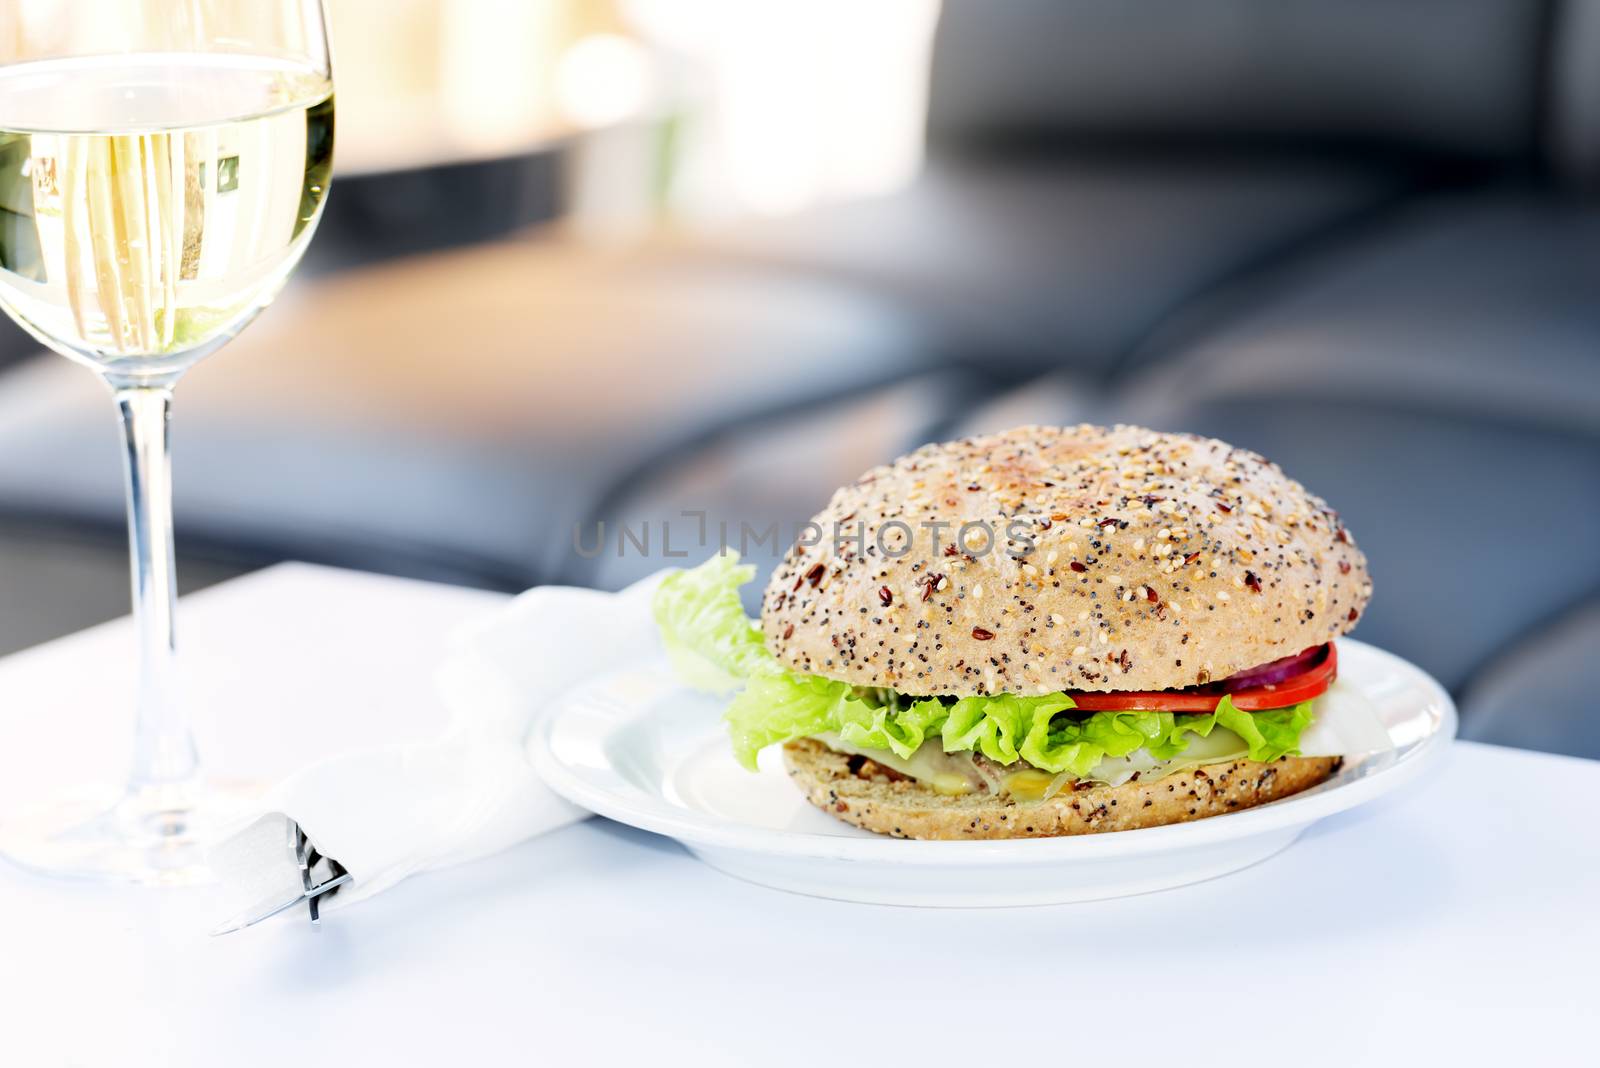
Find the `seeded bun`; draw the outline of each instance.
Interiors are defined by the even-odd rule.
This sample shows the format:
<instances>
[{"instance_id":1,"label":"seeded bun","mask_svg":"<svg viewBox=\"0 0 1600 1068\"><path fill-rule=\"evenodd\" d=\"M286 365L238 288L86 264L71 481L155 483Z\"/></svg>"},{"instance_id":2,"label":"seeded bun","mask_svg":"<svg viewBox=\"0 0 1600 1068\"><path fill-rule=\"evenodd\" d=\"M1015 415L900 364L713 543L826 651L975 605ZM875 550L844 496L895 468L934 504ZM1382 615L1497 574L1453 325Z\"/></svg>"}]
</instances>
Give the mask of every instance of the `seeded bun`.
<instances>
[{"instance_id":1,"label":"seeded bun","mask_svg":"<svg viewBox=\"0 0 1600 1068\"><path fill-rule=\"evenodd\" d=\"M1021 803L987 794L945 796L862 757L836 752L815 739L798 739L783 746L787 771L812 804L845 822L892 837L947 840L1045 837L1126 830L1183 822L1250 808L1299 792L1330 778L1343 763L1339 757L1284 758L1269 764L1244 760L1205 766L1152 781L1065 791L1045 801Z\"/></svg>"},{"instance_id":2,"label":"seeded bun","mask_svg":"<svg viewBox=\"0 0 1600 1068\"><path fill-rule=\"evenodd\" d=\"M924 447L841 488L814 521L818 536L800 539L777 568L765 593L761 623L769 649L794 671L917 695L1042 694L1058 691L1160 690L1204 684L1323 643L1355 626L1371 594L1365 558L1332 509L1260 455L1213 439L1124 427L1030 427ZM968 523L966 544L955 545L961 525Z\"/></svg>"}]
</instances>

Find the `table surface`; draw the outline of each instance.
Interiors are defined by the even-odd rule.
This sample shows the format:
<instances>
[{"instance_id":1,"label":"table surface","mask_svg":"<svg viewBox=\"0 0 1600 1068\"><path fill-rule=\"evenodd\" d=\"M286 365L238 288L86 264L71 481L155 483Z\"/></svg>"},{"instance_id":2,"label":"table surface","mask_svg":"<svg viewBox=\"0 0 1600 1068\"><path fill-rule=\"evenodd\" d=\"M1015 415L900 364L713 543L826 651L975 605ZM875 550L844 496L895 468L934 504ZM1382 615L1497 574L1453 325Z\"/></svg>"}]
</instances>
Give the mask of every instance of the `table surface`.
<instances>
[{"instance_id":1,"label":"table surface","mask_svg":"<svg viewBox=\"0 0 1600 1068\"><path fill-rule=\"evenodd\" d=\"M1242 872L1186 888L1096 904L983 911L900 909L803 898L738 882L701 865L671 841L597 819L537 839L480 863L418 877L326 921L323 931L286 919L219 939L205 933L219 915L214 890L163 891L52 882L0 864L0 1064L25 1065L329 1065L471 1063L810 1064L893 1056L975 1065L1003 1050L1050 1056L1247 1062L1270 1050L1292 1063L1365 1063L1426 1057L1564 1063L1594 1054L1590 1019L1600 950L1600 838L1590 816L1600 792L1600 763L1461 743L1423 780L1374 804L1323 822L1282 855ZM288 564L186 598L179 619L199 742L217 774L270 779L307 754L432 734L444 719L429 690L430 669L452 627L499 604L493 594ZM113 779L126 755L129 630L122 620L0 661L0 807L80 771Z\"/></svg>"}]
</instances>

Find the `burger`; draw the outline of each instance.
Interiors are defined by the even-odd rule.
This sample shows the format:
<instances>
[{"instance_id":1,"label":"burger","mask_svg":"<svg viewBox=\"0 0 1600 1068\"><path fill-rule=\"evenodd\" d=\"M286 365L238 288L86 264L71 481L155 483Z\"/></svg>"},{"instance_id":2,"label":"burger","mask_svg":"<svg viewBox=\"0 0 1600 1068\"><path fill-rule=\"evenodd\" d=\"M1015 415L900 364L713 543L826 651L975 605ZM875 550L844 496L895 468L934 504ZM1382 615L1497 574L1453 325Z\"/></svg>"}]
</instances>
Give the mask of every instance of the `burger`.
<instances>
[{"instance_id":1,"label":"burger","mask_svg":"<svg viewBox=\"0 0 1600 1068\"><path fill-rule=\"evenodd\" d=\"M929 840L1040 837L1134 829L1215 816L1274 801L1324 782L1352 755L1387 746L1387 734L1358 690L1339 682L1336 638L1356 626L1372 593L1365 559L1336 512L1260 455L1213 439L1143 429L1033 426L923 447L843 487L800 534L770 578L757 622L746 617L739 590L756 572L729 552L664 579L653 604L667 650L689 682L733 694L725 719L737 760L754 770L761 751L780 745L787 773L812 804L840 820L886 835Z\"/></svg>"}]
</instances>

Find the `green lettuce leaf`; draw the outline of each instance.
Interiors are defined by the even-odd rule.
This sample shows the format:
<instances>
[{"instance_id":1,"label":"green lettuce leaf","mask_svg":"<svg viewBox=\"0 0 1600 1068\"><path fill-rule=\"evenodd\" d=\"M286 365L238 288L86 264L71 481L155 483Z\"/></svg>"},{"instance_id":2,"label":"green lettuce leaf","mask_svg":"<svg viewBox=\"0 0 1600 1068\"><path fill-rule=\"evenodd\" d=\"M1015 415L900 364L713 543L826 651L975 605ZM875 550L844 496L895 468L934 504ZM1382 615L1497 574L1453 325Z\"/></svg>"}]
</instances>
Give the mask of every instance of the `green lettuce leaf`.
<instances>
[{"instance_id":1,"label":"green lettuce leaf","mask_svg":"<svg viewBox=\"0 0 1600 1068\"><path fill-rule=\"evenodd\" d=\"M816 677L801 677L785 674L753 676L733 700L724 716L736 758L748 769L755 770L757 753L770 745L831 730L843 732L845 723L859 725L873 721L873 711L844 684ZM892 748L888 734L860 742L871 747Z\"/></svg>"},{"instance_id":2,"label":"green lettuce leaf","mask_svg":"<svg viewBox=\"0 0 1600 1068\"><path fill-rule=\"evenodd\" d=\"M1026 758L1030 740L1038 741L1042 725L1046 728L1055 714L1075 707L1072 700L1063 693L1039 697L1021 697L1009 694L967 697L956 701L941 733L945 752L976 751L999 763L1008 764Z\"/></svg>"},{"instance_id":3,"label":"green lettuce leaf","mask_svg":"<svg viewBox=\"0 0 1600 1068\"><path fill-rule=\"evenodd\" d=\"M674 571L663 580L653 597L653 613L665 647L677 673L691 686L715 692L729 692L751 677L779 672L782 668L766 648L759 627L745 615L738 589L755 577L755 567L739 564L738 554L728 551L713 557L695 569Z\"/></svg>"},{"instance_id":4,"label":"green lettuce leaf","mask_svg":"<svg viewBox=\"0 0 1600 1068\"><path fill-rule=\"evenodd\" d=\"M1018 754L1031 765L1053 773L1070 772L1074 778L1084 778L1106 757L1124 757L1142 748L1158 760L1172 760L1186 751L1188 734L1207 737L1219 726L1241 737L1251 760L1267 762L1298 753L1299 736L1312 720L1312 701L1290 707L1259 712L1240 712L1225 695L1214 712L1204 713L1177 713L1149 711L1101 711L1082 718L1057 716L1054 712L1038 713Z\"/></svg>"},{"instance_id":5,"label":"green lettuce leaf","mask_svg":"<svg viewBox=\"0 0 1600 1068\"><path fill-rule=\"evenodd\" d=\"M1254 712L1243 712L1234 707L1230 698L1224 696L1213 715L1216 722L1242 737L1249 746L1251 760L1266 762L1288 755L1298 755L1300 735L1313 720L1312 701L1307 701L1290 707Z\"/></svg>"},{"instance_id":6,"label":"green lettuce leaf","mask_svg":"<svg viewBox=\"0 0 1600 1068\"><path fill-rule=\"evenodd\" d=\"M839 681L787 672L765 647L759 627L745 616L737 590L753 578L754 569L725 552L697 568L668 575L655 595L653 610L667 650L686 683L722 693L742 685L725 715L736 758L754 770L758 753L769 745L832 731L855 748L889 750L905 760L930 739L937 738L945 753L977 752L1002 765L1022 761L1047 772L1085 778L1106 757L1123 757L1143 748L1160 761L1183 754L1190 734L1207 737L1218 725L1240 736L1254 761L1269 761L1297 753L1300 734L1312 721L1312 702L1261 712L1240 712L1226 696L1214 712L1101 711L1083 717L1065 692L1030 698L1004 694L960 698L911 698L888 691L864 689Z\"/></svg>"},{"instance_id":7,"label":"green lettuce leaf","mask_svg":"<svg viewBox=\"0 0 1600 1068\"><path fill-rule=\"evenodd\" d=\"M900 708L884 705L863 714L860 701L844 701L840 706L841 715L837 730L842 740L856 747L886 749L906 758L916 751L931 734L937 734L946 720L949 711L938 699L924 699Z\"/></svg>"},{"instance_id":8,"label":"green lettuce leaf","mask_svg":"<svg viewBox=\"0 0 1600 1068\"><path fill-rule=\"evenodd\" d=\"M1141 711L1103 711L1081 718L1056 717L1052 714L1036 717L1020 750L1021 757L1035 767L1054 773L1069 772L1076 778L1085 778L1106 756L1121 757L1140 749L1162 747L1176 753L1182 750L1181 733L1172 721L1173 716Z\"/></svg>"}]
</instances>

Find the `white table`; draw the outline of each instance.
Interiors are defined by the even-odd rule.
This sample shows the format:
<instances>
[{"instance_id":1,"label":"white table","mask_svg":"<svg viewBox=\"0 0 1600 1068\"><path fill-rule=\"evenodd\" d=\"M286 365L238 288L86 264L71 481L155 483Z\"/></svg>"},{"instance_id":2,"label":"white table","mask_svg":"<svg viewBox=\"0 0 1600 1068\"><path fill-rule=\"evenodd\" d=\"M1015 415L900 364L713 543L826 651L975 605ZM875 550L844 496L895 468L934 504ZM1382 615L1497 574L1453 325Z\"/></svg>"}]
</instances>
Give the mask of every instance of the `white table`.
<instances>
[{"instance_id":1,"label":"white table","mask_svg":"<svg viewBox=\"0 0 1600 1068\"><path fill-rule=\"evenodd\" d=\"M1593 1010L1600 957L1600 764L1461 743L1438 772L1398 795L1322 824L1280 857L1235 875L1180 890L1088 905L989 911L909 910L808 899L739 883L702 866L670 841L594 819L473 865L420 877L330 919L322 932L286 920L215 940L204 933L218 915L212 894L59 884L0 866L0 1064L337 1066L513 1063L979 1065L1014 1059L1047 1064L1176 1063L1594 1063ZM179 621L201 742L215 769L250 778L282 773L297 753L429 735L443 716L428 694L429 667L452 626L499 603L496 595L292 565L266 571L187 598ZM88 757L109 779L118 771L126 741L127 630L121 621L0 661L0 806L60 777L55 762Z\"/></svg>"}]
</instances>

